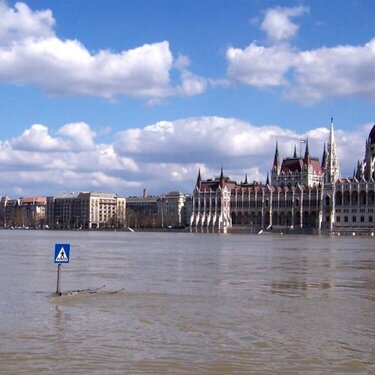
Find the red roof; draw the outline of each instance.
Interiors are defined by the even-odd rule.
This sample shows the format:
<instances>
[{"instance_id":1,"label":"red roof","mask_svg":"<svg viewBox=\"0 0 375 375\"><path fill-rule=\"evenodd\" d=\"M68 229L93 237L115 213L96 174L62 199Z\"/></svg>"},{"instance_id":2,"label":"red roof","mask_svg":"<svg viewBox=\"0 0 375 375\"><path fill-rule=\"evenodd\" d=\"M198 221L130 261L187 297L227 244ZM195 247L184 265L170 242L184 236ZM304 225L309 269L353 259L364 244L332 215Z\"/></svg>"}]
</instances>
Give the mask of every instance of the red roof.
<instances>
[{"instance_id":1,"label":"red roof","mask_svg":"<svg viewBox=\"0 0 375 375\"><path fill-rule=\"evenodd\" d=\"M323 173L322 172L321 166L318 160L312 159L311 158L310 164L315 172L319 173Z\"/></svg>"},{"instance_id":2,"label":"red roof","mask_svg":"<svg viewBox=\"0 0 375 375\"><path fill-rule=\"evenodd\" d=\"M292 172L301 172L303 167L303 159L295 158L288 158L283 160L281 168L281 172L287 173Z\"/></svg>"},{"instance_id":3,"label":"red roof","mask_svg":"<svg viewBox=\"0 0 375 375\"><path fill-rule=\"evenodd\" d=\"M283 160L281 168L281 172L285 174L292 172L293 173L302 171L304 164L304 160L300 158L288 158ZM322 173L322 171L321 166L319 160L314 158L310 158L310 164L315 172L318 173Z\"/></svg>"},{"instance_id":4,"label":"red roof","mask_svg":"<svg viewBox=\"0 0 375 375\"><path fill-rule=\"evenodd\" d=\"M26 197L21 199L23 204L46 204L46 197Z\"/></svg>"}]
</instances>

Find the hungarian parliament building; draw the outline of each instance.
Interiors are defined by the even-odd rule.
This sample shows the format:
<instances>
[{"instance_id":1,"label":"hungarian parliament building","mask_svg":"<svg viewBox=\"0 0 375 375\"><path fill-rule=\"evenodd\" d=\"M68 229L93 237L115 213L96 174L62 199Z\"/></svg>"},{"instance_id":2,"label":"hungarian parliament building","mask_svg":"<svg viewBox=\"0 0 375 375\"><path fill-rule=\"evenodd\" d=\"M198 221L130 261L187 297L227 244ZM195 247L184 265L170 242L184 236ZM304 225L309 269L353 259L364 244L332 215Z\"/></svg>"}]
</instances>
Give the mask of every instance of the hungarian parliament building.
<instances>
[{"instance_id":1,"label":"hungarian parliament building","mask_svg":"<svg viewBox=\"0 0 375 375\"><path fill-rule=\"evenodd\" d=\"M239 227L256 233L270 231L281 231L311 233L367 232L372 234L375 229L374 220L374 209L375 175L374 171L375 151L375 124L372 128L366 141L366 149L363 161L359 162L352 177L341 177L336 147L332 118L329 138L324 146L322 160L311 156L307 139L304 157L298 156L295 148L293 157L286 157L281 162L277 142L272 168L265 184L253 182L249 183L246 176L244 182L238 183L225 176L222 169L218 178L203 180L199 171L195 188L192 197L190 227L192 231L203 232L225 232Z\"/></svg>"}]
</instances>

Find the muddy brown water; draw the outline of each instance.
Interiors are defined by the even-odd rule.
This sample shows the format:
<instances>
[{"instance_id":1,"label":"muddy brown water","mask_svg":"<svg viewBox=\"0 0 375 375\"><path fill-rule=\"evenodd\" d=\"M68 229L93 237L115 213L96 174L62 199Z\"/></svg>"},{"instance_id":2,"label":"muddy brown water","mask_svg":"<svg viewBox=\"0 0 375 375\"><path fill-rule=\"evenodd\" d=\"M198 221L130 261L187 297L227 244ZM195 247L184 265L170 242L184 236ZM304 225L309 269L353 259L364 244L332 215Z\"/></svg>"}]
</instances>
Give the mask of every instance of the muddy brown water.
<instances>
[{"instance_id":1,"label":"muddy brown water","mask_svg":"<svg viewBox=\"0 0 375 375\"><path fill-rule=\"evenodd\" d=\"M282 374L375 374L375 239L366 237L271 236L173 233L151 233L20 231L0 230L0 374ZM55 295L57 266L53 264L54 243L71 243L71 263L62 265L61 288L64 294L58 299ZM99 288L95 293L72 291Z\"/></svg>"}]
</instances>

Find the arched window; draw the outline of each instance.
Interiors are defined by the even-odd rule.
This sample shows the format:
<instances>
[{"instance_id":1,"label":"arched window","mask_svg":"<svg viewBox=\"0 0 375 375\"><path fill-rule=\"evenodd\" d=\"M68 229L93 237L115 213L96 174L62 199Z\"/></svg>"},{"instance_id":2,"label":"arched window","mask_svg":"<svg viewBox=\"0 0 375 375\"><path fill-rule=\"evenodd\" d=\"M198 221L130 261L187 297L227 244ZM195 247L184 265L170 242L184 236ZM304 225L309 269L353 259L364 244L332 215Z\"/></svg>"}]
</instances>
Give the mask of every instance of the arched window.
<instances>
[{"instance_id":1,"label":"arched window","mask_svg":"<svg viewBox=\"0 0 375 375\"><path fill-rule=\"evenodd\" d=\"M361 191L360 194L359 198L360 200L360 205L366 205L367 197L366 198L366 193L365 191Z\"/></svg>"},{"instance_id":2,"label":"arched window","mask_svg":"<svg viewBox=\"0 0 375 375\"><path fill-rule=\"evenodd\" d=\"M337 206L341 206L342 204L342 193L340 192L336 192L336 204Z\"/></svg>"},{"instance_id":3,"label":"arched window","mask_svg":"<svg viewBox=\"0 0 375 375\"><path fill-rule=\"evenodd\" d=\"M358 203L358 193L357 191L353 191L352 194L352 205L357 205Z\"/></svg>"}]
</instances>

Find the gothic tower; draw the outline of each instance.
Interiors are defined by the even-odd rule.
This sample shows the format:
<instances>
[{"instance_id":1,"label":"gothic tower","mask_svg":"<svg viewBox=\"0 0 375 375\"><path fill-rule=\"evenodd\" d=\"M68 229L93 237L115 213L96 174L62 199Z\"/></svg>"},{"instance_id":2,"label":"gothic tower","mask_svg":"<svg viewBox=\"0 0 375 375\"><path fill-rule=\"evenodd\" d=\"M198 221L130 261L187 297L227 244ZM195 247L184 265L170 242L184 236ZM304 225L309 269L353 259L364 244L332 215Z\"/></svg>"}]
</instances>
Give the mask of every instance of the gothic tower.
<instances>
[{"instance_id":1,"label":"gothic tower","mask_svg":"<svg viewBox=\"0 0 375 375\"><path fill-rule=\"evenodd\" d=\"M276 146L275 151L273 164L271 172L271 184L276 185L277 185L279 176L281 171L281 166L279 152L278 147L278 143L276 140Z\"/></svg>"},{"instance_id":2,"label":"gothic tower","mask_svg":"<svg viewBox=\"0 0 375 375\"><path fill-rule=\"evenodd\" d=\"M325 180L324 178L325 183L333 183L337 181L340 177L340 170L337 156L336 145L334 134L333 121L333 117L331 117L331 124L329 141L327 147L326 159L325 164Z\"/></svg>"}]
</instances>

